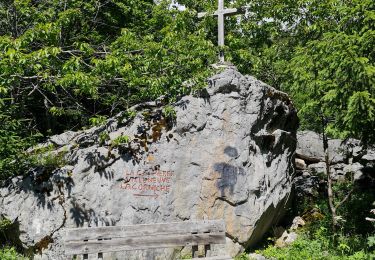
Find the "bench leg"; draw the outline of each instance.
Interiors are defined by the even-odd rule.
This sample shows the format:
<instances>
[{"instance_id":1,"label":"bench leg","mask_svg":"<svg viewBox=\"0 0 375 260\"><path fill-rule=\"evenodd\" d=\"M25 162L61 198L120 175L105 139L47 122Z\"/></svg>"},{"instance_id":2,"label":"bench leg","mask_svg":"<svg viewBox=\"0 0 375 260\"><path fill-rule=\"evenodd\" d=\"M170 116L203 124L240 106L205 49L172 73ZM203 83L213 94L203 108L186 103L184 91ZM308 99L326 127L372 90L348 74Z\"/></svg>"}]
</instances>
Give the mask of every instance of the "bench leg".
<instances>
[{"instance_id":1,"label":"bench leg","mask_svg":"<svg viewBox=\"0 0 375 260\"><path fill-rule=\"evenodd\" d=\"M209 245L205 245L205 257L207 257L211 256L211 246Z\"/></svg>"},{"instance_id":2,"label":"bench leg","mask_svg":"<svg viewBox=\"0 0 375 260\"><path fill-rule=\"evenodd\" d=\"M206 253L206 249L204 245L201 245L197 246L192 246L192 257L195 258L204 257Z\"/></svg>"},{"instance_id":3,"label":"bench leg","mask_svg":"<svg viewBox=\"0 0 375 260\"><path fill-rule=\"evenodd\" d=\"M192 258L197 258L198 256L198 247L199 246L195 245L193 246L192 247Z\"/></svg>"}]
</instances>

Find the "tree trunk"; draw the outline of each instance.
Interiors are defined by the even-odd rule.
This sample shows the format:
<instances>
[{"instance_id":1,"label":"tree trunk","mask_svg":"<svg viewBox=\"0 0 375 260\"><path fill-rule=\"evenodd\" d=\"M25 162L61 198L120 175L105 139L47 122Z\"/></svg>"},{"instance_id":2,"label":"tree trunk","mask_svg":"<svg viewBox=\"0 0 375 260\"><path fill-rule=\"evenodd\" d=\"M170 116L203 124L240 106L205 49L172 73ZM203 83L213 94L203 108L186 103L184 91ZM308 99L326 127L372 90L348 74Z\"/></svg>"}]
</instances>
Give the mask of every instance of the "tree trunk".
<instances>
[{"instance_id":1,"label":"tree trunk","mask_svg":"<svg viewBox=\"0 0 375 260\"><path fill-rule=\"evenodd\" d=\"M330 163L328 147L329 147L328 142L328 138L326 135L325 130L326 124L326 120L323 116L322 118L323 130L323 146L325 154L325 161L327 178L327 182L328 188L327 186L328 199L329 207L331 212L332 220L332 230L335 234L336 230L337 222L337 216L336 209L334 202L334 197L333 188L332 190L333 183L330 168Z\"/></svg>"},{"instance_id":2,"label":"tree trunk","mask_svg":"<svg viewBox=\"0 0 375 260\"><path fill-rule=\"evenodd\" d=\"M334 204L334 196L332 186L332 178L330 169L329 154L328 149L329 148L325 149L325 160L327 176L327 180L328 188L327 188L329 207L331 212L332 218L332 229L334 233L336 232L337 220L336 208Z\"/></svg>"}]
</instances>

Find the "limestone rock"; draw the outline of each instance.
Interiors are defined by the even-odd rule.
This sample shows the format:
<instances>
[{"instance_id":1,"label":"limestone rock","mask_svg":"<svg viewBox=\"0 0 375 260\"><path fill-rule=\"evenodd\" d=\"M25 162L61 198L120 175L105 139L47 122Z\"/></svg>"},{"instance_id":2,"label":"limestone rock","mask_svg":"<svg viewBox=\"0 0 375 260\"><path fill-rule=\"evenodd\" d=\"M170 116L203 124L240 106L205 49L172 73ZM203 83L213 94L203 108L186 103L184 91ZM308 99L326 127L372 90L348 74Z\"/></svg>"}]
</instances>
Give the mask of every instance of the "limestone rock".
<instances>
[{"instance_id":1,"label":"limestone rock","mask_svg":"<svg viewBox=\"0 0 375 260\"><path fill-rule=\"evenodd\" d=\"M321 162L317 163L311 164L308 166L309 171L314 175L321 174L321 173L326 174L327 170L326 172L326 166L325 162Z\"/></svg>"},{"instance_id":2,"label":"limestone rock","mask_svg":"<svg viewBox=\"0 0 375 260\"><path fill-rule=\"evenodd\" d=\"M369 161L375 161L375 151L373 150L368 150L366 154L362 157L362 160Z\"/></svg>"},{"instance_id":3,"label":"limestone rock","mask_svg":"<svg viewBox=\"0 0 375 260\"><path fill-rule=\"evenodd\" d=\"M325 157L323 146L323 140L322 136L312 131L300 131L297 135L298 140L296 153L298 158L304 159L306 162L313 163L324 161L324 155ZM334 163L342 162L346 159L347 155L347 147L342 144L342 140L338 139L329 139L328 143L329 147L330 160Z\"/></svg>"},{"instance_id":4,"label":"limestone rock","mask_svg":"<svg viewBox=\"0 0 375 260\"><path fill-rule=\"evenodd\" d=\"M282 248L280 247L285 247L293 243L298 237L297 233L293 232L288 233L286 230L282 235L281 237L276 240L275 245L276 246Z\"/></svg>"},{"instance_id":5,"label":"limestone rock","mask_svg":"<svg viewBox=\"0 0 375 260\"><path fill-rule=\"evenodd\" d=\"M292 222L292 224L290 228L290 230L296 230L301 227L305 226L306 223L305 222L302 217L298 216L294 218Z\"/></svg>"},{"instance_id":6,"label":"limestone rock","mask_svg":"<svg viewBox=\"0 0 375 260\"><path fill-rule=\"evenodd\" d=\"M294 184L294 189L297 196L298 197L304 197L305 195L309 195L313 196L318 195L319 185L320 181L318 176L314 176L303 175L301 176L295 177L293 182Z\"/></svg>"},{"instance_id":7,"label":"limestone rock","mask_svg":"<svg viewBox=\"0 0 375 260\"><path fill-rule=\"evenodd\" d=\"M365 152L365 150L360 141L356 139L350 138L346 141L346 145L348 149L348 153L356 160L357 160L362 157Z\"/></svg>"},{"instance_id":8,"label":"limestone rock","mask_svg":"<svg viewBox=\"0 0 375 260\"><path fill-rule=\"evenodd\" d=\"M345 165L343 169L343 172L346 174L352 174L354 176L354 180L357 181L362 179L363 177L364 179L364 171L363 173L364 166L357 162L349 165Z\"/></svg>"},{"instance_id":9,"label":"limestone rock","mask_svg":"<svg viewBox=\"0 0 375 260\"><path fill-rule=\"evenodd\" d=\"M232 68L209 79L209 85L205 94L185 96L175 104L176 118L163 117L162 108L152 103L132 108L139 111L134 118L124 118L124 114L109 120L105 125L78 132L70 132L51 138L49 143L55 146L57 151L63 151L67 163L65 167L51 171L42 168L33 173L10 180L10 184L0 188L0 212L5 216L19 222L20 238L24 247L33 246L45 238L51 243L44 245L42 259L63 259L63 240L64 228L89 226L130 225L203 219L224 219L226 223L227 242L225 252L233 256L260 239L267 230L281 217L291 191L296 140L297 117L294 107L286 94L278 91L250 76L244 76ZM172 259L175 251L161 249L138 252L125 252L111 254L119 259ZM221 246L213 246L213 253L220 251ZM120 137L129 141L118 142Z\"/></svg>"},{"instance_id":10,"label":"limestone rock","mask_svg":"<svg viewBox=\"0 0 375 260\"><path fill-rule=\"evenodd\" d=\"M304 160L302 159L296 158L295 162L296 164L296 169L301 170L307 169L306 168L307 166Z\"/></svg>"},{"instance_id":11,"label":"limestone rock","mask_svg":"<svg viewBox=\"0 0 375 260\"><path fill-rule=\"evenodd\" d=\"M68 132L64 132L63 134L52 136L49 141L53 144L59 146L64 146L69 144L73 138L77 136L78 134L78 133L71 131L66 131Z\"/></svg>"},{"instance_id":12,"label":"limestone rock","mask_svg":"<svg viewBox=\"0 0 375 260\"><path fill-rule=\"evenodd\" d=\"M248 255L249 260L266 260L268 259L263 256L259 254L253 253L252 253Z\"/></svg>"},{"instance_id":13,"label":"limestone rock","mask_svg":"<svg viewBox=\"0 0 375 260\"><path fill-rule=\"evenodd\" d=\"M366 153L362 156L361 161L363 164L364 165L369 168L375 168L375 149L374 147L370 147L372 148L367 149Z\"/></svg>"}]
</instances>

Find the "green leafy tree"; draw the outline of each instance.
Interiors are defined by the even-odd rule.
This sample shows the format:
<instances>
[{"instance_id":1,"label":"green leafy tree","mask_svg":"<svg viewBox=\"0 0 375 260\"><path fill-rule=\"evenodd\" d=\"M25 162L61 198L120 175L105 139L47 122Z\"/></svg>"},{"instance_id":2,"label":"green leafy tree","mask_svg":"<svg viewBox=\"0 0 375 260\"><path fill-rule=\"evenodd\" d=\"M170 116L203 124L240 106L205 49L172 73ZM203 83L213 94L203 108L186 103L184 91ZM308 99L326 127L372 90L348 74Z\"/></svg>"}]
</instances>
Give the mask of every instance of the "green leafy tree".
<instances>
[{"instance_id":1,"label":"green leafy tree","mask_svg":"<svg viewBox=\"0 0 375 260\"><path fill-rule=\"evenodd\" d=\"M11 165L18 165L19 157L30 143L28 137L39 132L45 136L61 132L68 129L76 129L94 122L101 118L112 116L140 102L150 101L163 96L166 103L175 101L179 96L192 92L188 86L203 87L206 77L210 74L209 65L215 61L216 51L212 42L207 39L207 32L195 22L196 13L192 10L181 12L169 7L168 0L156 5L152 0L72 1L43 0L39 1L23 0L8 0L0 2L0 116L3 123L0 128L2 147L0 154L0 167L1 175L8 176L6 168L18 172Z\"/></svg>"},{"instance_id":2,"label":"green leafy tree","mask_svg":"<svg viewBox=\"0 0 375 260\"><path fill-rule=\"evenodd\" d=\"M151 1L41 1L17 0L3 3L0 18L6 25L1 33L0 44L0 65L2 69L0 80L3 98L8 98L7 105L20 104L27 117L32 118L37 125L37 129L47 134L49 130L53 133L87 124L89 118L99 115L110 116L139 102L153 100L163 95L168 96L171 100L190 91L182 82L188 80L199 83L208 75L208 65L214 61L215 51L211 42L206 39L206 33L194 23L195 12L181 12L169 8L167 1L156 5Z\"/></svg>"},{"instance_id":3,"label":"green leafy tree","mask_svg":"<svg viewBox=\"0 0 375 260\"><path fill-rule=\"evenodd\" d=\"M238 26L247 30L238 29L230 39L230 43L233 47L233 59L240 64L240 68L256 75L272 85L288 92L293 98L299 111L302 127L321 131L320 122L321 115L329 118L328 135L344 138L350 136L359 138L370 143L375 141L375 119L374 115L375 81L375 57L374 53L375 39L375 3L370 0L361 1L357 0L351 1L332 0L328 1L268 1L261 3L254 0L250 5L250 10L254 11ZM247 35L243 41L241 35Z\"/></svg>"}]
</instances>

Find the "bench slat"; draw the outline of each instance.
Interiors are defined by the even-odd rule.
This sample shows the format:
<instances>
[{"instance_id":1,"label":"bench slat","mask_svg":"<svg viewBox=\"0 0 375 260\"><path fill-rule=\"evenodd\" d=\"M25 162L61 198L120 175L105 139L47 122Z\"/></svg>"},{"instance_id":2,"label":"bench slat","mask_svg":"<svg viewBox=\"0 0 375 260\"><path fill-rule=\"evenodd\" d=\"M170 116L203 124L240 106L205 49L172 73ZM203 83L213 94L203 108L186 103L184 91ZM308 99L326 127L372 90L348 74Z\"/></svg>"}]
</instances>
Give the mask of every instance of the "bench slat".
<instances>
[{"instance_id":1,"label":"bench slat","mask_svg":"<svg viewBox=\"0 0 375 260\"><path fill-rule=\"evenodd\" d=\"M223 220L210 220L208 221L196 221L186 222L168 223L146 224L123 226L94 227L84 228L79 228L67 229L65 240L66 242L73 241L78 241L100 239L111 238L132 237L162 234L183 234L196 232L201 233L216 232L225 231L225 225Z\"/></svg>"},{"instance_id":2,"label":"bench slat","mask_svg":"<svg viewBox=\"0 0 375 260\"><path fill-rule=\"evenodd\" d=\"M66 255L71 255L88 254L102 252L109 252L133 250L138 250L158 248L165 248L190 245L215 244L221 244L225 243L225 232L216 232L214 233L192 234L183 235L179 234L171 234L146 236L142 237L142 236L127 238L118 238L110 240L90 241L84 241L67 242L65 246L65 251Z\"/></svg>"}]
</instances>

